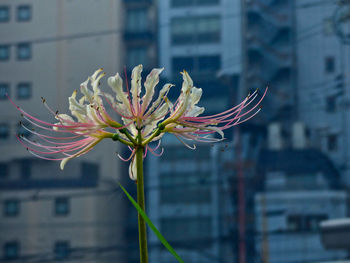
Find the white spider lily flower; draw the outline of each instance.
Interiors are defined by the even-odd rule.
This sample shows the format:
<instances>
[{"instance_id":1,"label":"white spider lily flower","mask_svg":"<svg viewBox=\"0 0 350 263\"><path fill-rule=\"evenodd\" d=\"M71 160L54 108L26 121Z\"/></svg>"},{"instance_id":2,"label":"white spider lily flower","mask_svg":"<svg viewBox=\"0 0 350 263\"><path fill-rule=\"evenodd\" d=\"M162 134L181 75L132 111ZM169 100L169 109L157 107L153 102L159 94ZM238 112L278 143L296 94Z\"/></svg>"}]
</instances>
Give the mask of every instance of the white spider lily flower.
<instances>
[{"instance_id":1,"label":"white spider lily flower","mask_svg":"<svg viewBox=\"0 0 350 263\"><path fill-rule=\"evenodd\" d=\"M160 153L156 152L160 145L160 138L167 132L174 134L183 144L192 149L194 149L183 140L198 142L215 142L224 139L224 130L241 123L255 116L259 111L258 106L266 94L267 88L259 100L257 91L249 95L238 105L221 113L209 116L199 116L205 111L204 107L197 106L202 95L202 89L194 87L192 79L186 71L182 72L183 82L180 95L174 104L167 97L169 91L174 85L166 83L159 92L158 98L153 98L163 67L151 70L142 86L142 65L138 65L132 71L130 91L127 82L124 89L122 79L118 73L114 76L108 78L107 85L111 88L112 94L100 91L99 85L104 74L100 68L90 77L80 85L81 96L77 101L77 90L68 98L71 115L59 114L48 107L44 98L43 103L59 122L54 124L40 120L25 112L11 101L22 114L24 118L42 132L35 131L23 126L36 137L38 141L30 140L22 136L18 136L19 141L35 156L49 160L61 160L61 170L69 160L82 155L93 149L102 139L109 138L124 143L130 148L131 154L127 159L118 155L123 161L130 161L129 173L130 179L137 180L135 154L138 149L142 148L145 157L148 151L157 156L162 155L163 148ZM114 112L108 113L104 105L106 101ZM153 141L158 141L158 145L154 149L148 145ZM214 133L218 134L220 138L209 136ZM117 118L112 118L110 114L118 114ZM54 136L46 133L54 133L59 134Z\"/></svg>"}]
</instances>

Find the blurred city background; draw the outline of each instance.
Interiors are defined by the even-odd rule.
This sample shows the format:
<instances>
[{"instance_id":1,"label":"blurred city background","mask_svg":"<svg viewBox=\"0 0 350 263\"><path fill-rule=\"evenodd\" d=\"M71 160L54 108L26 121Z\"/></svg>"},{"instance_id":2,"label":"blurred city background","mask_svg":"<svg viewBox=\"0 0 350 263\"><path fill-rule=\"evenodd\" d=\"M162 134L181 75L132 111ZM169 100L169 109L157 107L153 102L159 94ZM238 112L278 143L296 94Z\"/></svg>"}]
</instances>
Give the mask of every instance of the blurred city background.
<instances>
[{"instance_id":1,"label":"blurred city background","mask_svg":"<svg viewBox=\"0 0 350 263\"><path fill-rule=\"evenodd\" d=\"M128 76L135 65L143 64L145 77L153 67L165 67L158 89L166 82L175 83L174 94L178 94L181 86L180 70L187 69L197 87L204 89L201 104L208 114L220 112L236 104L257 88L261 94L269 86L261 111L254 119L226 132L227 140L217 144L198 145L197 150L191 151L170 135L161 142L166 151L161 157L147 156L145 173L147 213L186 263L297 263L350 262L350 198L350 0L320 0L0 0L0 262L104 262L139 263L136 210L119 190L117 182L122 182L133 195L136 191L135 183L129 179L126 163L121 163L116 154L126 150L111 141L102 142L90 153L68 163L64 171L59 170L59 163L41 160L31 155L16 139L15 134L31 135L19 123L21 116L8 100L6 94L25 110L42 119L54 121L40 101L43 96L53 109L65 114L68 109L68 96L98 68L103 67L109 76L126 69ZM171 263L176 261L151 232L149 232L150 263ZM105 78L101 86L108 91Z\"/></svg>"}]
</instances>

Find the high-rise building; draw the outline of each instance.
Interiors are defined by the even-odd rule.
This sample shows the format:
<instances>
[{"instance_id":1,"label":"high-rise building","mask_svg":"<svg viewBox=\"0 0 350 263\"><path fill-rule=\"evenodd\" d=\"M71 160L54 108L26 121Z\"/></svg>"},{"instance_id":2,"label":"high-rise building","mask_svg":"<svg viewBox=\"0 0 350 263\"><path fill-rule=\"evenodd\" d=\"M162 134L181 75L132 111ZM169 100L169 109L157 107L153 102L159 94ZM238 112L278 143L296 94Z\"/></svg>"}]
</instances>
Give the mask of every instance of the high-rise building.
<instances>
[{"instance_id":1,"label":"high-rise building","mask_svg":"<svg viewBox=\"0 0 350 263\"><path fill-rule=\"evenodd\" d=\"M125 48L124 60L123 62L129 77L133 68L141 63L143 66L142 76L145 77L153 68L158 67L158 35L157 4L155 0L123 0L123 4L125 12L124 15L123 41ZM130 220L127 220L126 229L127 233L126 237L126 241L128 244L128 249L126 255L127 262L131 263L135 263L139 262L138 226L137 221L137 212L133 206L127 203L126 210L127 216ZM129 193L136 195L136 187L134 181L129 181ZM128 173L126 168L125 173L126 175Z\"/></svg>"},{"instance_id":2,"label":"high-rise building","mask_svg":"<svg viewBox=\"0 0 350 263\"><path fill-rule=\"evenodd\" d=\"M179 94L182 81L181 71L188 71L196 86L204 91L198 106L205 106L205 114L218 113L232 106L239 87L240 61L240 1L216 0L191 0L187 1L179 0L158 1L159 59L159 66L164 67L163 79L176 85L173 89L175 94ZM147 164L148 169L147 182L148 200L150 208L149 215L153 221L186 262L207 262L220 261L222 247L219 232L220 225L218 209L218 197L217 180L212 171L212 144L198 144L196 150L192 151L188 149L174 137L168 136L161 141L165 151L161 158L150 158ZM172 262L172 256L160 246L152 245L159 243L154 235L150 235L150 260L156 262ZM233 137L229 133L226 137ZM171 92L169 96L174 97Z\"/></svg>"},{"instance_id":3,"label":"high-rise building","mask_svg":"<svg viewBox=\"0 0 350 263\"><path fill-rule=\"evenodd\" d=\"M125 45L125 51L124 62L128 71L137 65L142 64L145 72L157 66L158 62L157 37L157 10L156 1L152 0L122 0L125 8L124 21L124 29L123 38Z\"/></svg>"},{"instance_id":4,"label":"high-rise building","mask_svg":"<svg viewBox=\"0 0 350 263\"><path fill-rule=\"evenodd\" d=\"M297 26L296 31L298 40L296 43L298 58L298 73L297 77L298 89L298 99L297 103L298 107L299 118L305 122L310 130L310 134L313 146L318 148L329 155L335 163L342 175L343 182L350 187L350 158L348 149L350 141L349 132L350 125L349 104L349 97L350 47L349 43L341 36L344 24L348 29L349 21L345 16L350 13L350 5L347 1L316 3L307 5L302 1L297 1Z\"/></svg>"},{"instance_id":5,"label":"high-rise building","mask_svg":"<svg viewBox=\"0 0 350 263\"><path fill-rule=\"evenodd\" d=\"M62 259L67 261L122 262L123 233L122 228L123 213L122 204L116 193L113 185L119 177L119 160L115 159L116 144L102 142L89 154L68 162L63 173L59 168L59 163L41 160L31 155L16 139L15 134L31 135L19 124L21 117L17 109L11 105L7 98L6 94L17 104L27 111L39 118L55 122L54 118L43 105L40 97L45 98L48 104L55 110L64 113L68 111L68 96L98 68L104 67L109 76L122 69L122 34L123 26L121 1L97 1L93 0L71 1L37 1L33 0L21 1L3 0L0 4L0 102L0 234L0 261L13 260L13 262L43 261L51 262L56 259ZM30 129L34 127L28 121L22 120ZM106 87L106 81L102 80L102 85Z\"/></svg>"},{"instance_id":6,"label":"high-rise building","mask_svg":"<svg viewBox=\"0 0 350 263\"><path fill-rule=\"evenodd\" d=\"M295 79L296 73L295 44L295 1L291 0L281 1L268 1L251 0L247 1L242 1L242 50L243 54L242 69L242 88L245 95L246 91L269 87L269 96L265 99L264 110L261 115L265 116L266 120L287 119L296 118L294 104L296 92L296 86Z\"/></svg>"}]
</instances>

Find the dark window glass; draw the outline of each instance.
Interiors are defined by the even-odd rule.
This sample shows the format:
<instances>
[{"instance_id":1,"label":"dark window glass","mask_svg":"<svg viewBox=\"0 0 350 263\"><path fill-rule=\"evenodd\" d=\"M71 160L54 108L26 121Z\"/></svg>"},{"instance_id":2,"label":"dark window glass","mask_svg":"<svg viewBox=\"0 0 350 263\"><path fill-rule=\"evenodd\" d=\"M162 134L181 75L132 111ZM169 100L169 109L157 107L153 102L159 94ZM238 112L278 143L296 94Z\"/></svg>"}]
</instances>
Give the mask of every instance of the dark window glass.
<instances>
[{"instance_id":1,"label":"dark window glass","mask_svg":"<svg viewBox=\"0 0 350 263\"><path fill-rule=\"evenodd\" d=\"M219 2L219 0L172 0L171 2L171 6L174 7L181 7L192 6L209 5L218 4Z\"/></svg>"},{"instance_id":2,"label":"dark window glass","mask_svg":"<svg viewBox=\"0 0 350 263\"><path fill-rule=\"evenodd\" d=\"M99 167L98 164L93 163L83 162L82 165L82 176L85 178L89 178L93 177L98 176L99 171Z\"/></svg>"},{"instance_id":3,"label":"dark window glass","mask_svg":"<svg viewBox=\"0 0 350 263\"><path fill-rule=\"evenodd\" d=\"M69 199L65 197L60 197L55 199L55 215L64 216L69 214Z\"/></svg>"},{"instance_id":4,"label":"dark window glass","mask_svg":"<svg viewBox=\"0 0 350 263\"><path fill-rule=\"evenodd\" d=\"M7 6L0 6L0 22L8 22L10 18L9 9L9 7Z\"/></svg>"},{"instance_id":5,"label":"dark window glass","mask_svg":"<svg viewBox=\"0 0 350 263\"><path fill-rule=\"evenodd\" d=\"M22 22L27 21L29 21L31 18L31 6L27 5L23 5L18 7L17 8L17 20Z\"/></svg>"},{"instance_id":6,"label":"dark window glass","mask_svg":"<svg viewBox=\"0 0 350 263\"><path fill-rule=\"evenodd\" d=\"M192 71L194 68L194 58L192 57L176 57L172 59L172 68L173 72L177 72L175 73L181 72L185 69L188 71Z\"/></svg>"},{"instance_id":7,"label":"dark window glass","mask_svg":"<svg viewBox=\"0 0 350 263\"><path fill-rule=\"evenodd\" d=\"M175 218L165 218L161 220L161 230L164 235L168 240L172 241L185 242L185 241L190 242L195 240L197 245L199 245L202 247L211 245L207 239L211 237L211 232L212 228L211 226L212 222L210 217L203 216L201 217L197 217Z\"/></svg>"},{"instance_id":8,"label":"dark window glass","mask_svg":"<svg viewBox=\"0 0 350 263\"><path fill-rule=\"evenodd\" d=\"M5 200L4 205L4 215L7 216L17 216L19 213L19 208L20 204L18 200L14 199L9 199L11 200Z\"/></svg>"},{"instance_id":9,"label":"dark window glass","mask_svg":"<svg viewBox=\"0 0 350 263\"><path fill-rule=\"evenodd\" d=\"M10 95L10 85L7 83L0 83L0 100L4 100L7 99L6 93L8 95Z\"/></svg>"},{"instance_id":10,"label":"dark window glass","mask_svg":"<svg viewBox=\"0 0 350 263\"><path fill-rule=\"evenodd\" d=\"M133 67L140 64L143 64L144 68L147 68L148 62L149 60L147 54L147 48L145 47L140 47L136 48L132 48L128 49L128 53L127 57L128 67Z\"/></svg>"},{"instance_id":11,"label":"dark window glass","mask_svg":"<svg viewBox=\"0 0 350 263\"><path fill-rule=\"evenodd\" d=\"M17 130L17 134L18 136L22 136L28 138L32 133L28 130L31 129L31 125L29 123L25 122L20 122L22 123L18 124Z\"/></svg>"},{"instance_id":12,"label":"dark window glass","mask_svg":"<svg viewBox=\"0 0 350 263\"><path fill-rule=\"evenodd\" d=\"M21 177L24 179L29 179L31 177L32 167L32 160L28 159L25 159L20 161L20 165Z\"/></svg>"},{"instance_id":13,"label":"dark window glass","mask_svg":"<svg viewBox=\"0 0 350 263\"><path fill-rule=\"evenodd\" d=\"M17 45L17 59L20 60L29 60L31 57L31 44L29 43L22 43Z\"/></svg>"},{"instance_id":14,"label":"dark window glass","mask_svg":"<svg viewBox=\"0 0 350 263\"><path fill-rule=\"evenodd\" d=\"M9 164L7 163L0 163L0 179L6 178L9 174Z\"/></svg>"},{"instance_id":15,"label":"dark window glass","mask_svg":"<svg viewBox=\"0 0 350 263\"><path fill-rule=\"evenodd\" d=\"M328 216L326 215L307 215L305 219L305 230L310 231L318 231L320 226L321 221L327 220L328 218Z\"/></svg>"},{"instance_id":16,"label":"dark window glass","mask_svg":"<svg viewBox=\"0 0 350 263\"><path fill-rule=\"evenodd\" d=\"M0 45L0 61L6 61L10 59L10 46L8 45Z\"/></svg>"},{"instance_id":17,"label":"dark window glass","mask_svg":"<svg viewBox=\"0 0 350 263\"><path fill-rule=\"evenodd\" d=\"M219 70L221 65L220 60L220 56L216 55L214 56L203 56L199 57L198 70L198 71L203 72L208 71L212 71Z\"/></svg>"},{"instance_id":18,"label":"dark window glass","mask_svg":"<svg viewBox=\"0 0 350 263\"><path fill-rule=\"evenodd\" d=\"M17 241L14 241L10 242L6 242L4 245L4 256L5 260L10 260L17 259L19 256L19 243Z\"/></svg>"},{"instance_id":19,"label":"dark window glass","mask_svg":"<svg viewBox=\"0 0 350 263\"><path fill-rule=\"evenodd\" d=\"M335 134L330 134L332 135L328 135L327 140L327 147L329 151L336 151L338 148L338 144L337 135Z\"/></svg>"},{"instance_id":20,"label":"dark window glass","mask_svg":"<svg viewBox=\"0 0 350 263\"><path fill-rule=\"evenodd\" d=\"M0 123L0 140L3 139L7 139L9 136L9 125L5 123Z\"/></svg>"},{"instance_id":21,"label":"dark window glass","mask_svg":"<svg viewBox=\"0 0 350 263\"><path fill-rule=\"evenodd\" d=\"M298 231L302 230L303 226L303 220L301 216L299 215L290 215L292 216L288 216L287 220L287 224L288 230L293 231Z\"/></svg>"},{"instance_id":22,"label":"dark window glass","mask_svg":"<svg viewBox=\"0 0 350 263\"><path fill-rule=\"evenodd\" d=\"M325 72L328 73L334 73L335 71L335 61L334 57L329 57L325 58Z\"/></svg>"},{"instance_id":23,"label":"dark window glass","mask_svg":"<svg viewBox=\"0 0 350 263\"><path fill-rule=\"evenodd\" d=\"M67 241L58 241L55 243L54 250L55 258L58 260L63 260L68 258L69 256L70 249L69 242Z\"/></svg>"},{"instance_id":24,"label":"dark window glass","mask_svg":"<svg viewBox=\"0 0 350 263\"><path fill-rule=\"evenodd\" d=\"M326 98L326 111L329 113L334 113L336 110L336 96L330 96Z\"/></svg>"},{"instance_id":25,"label":"dark window glass","mask_svg":"<svg viewBox=\"0 0 350 263\"><path fill-rule=\"evenodd\" d=\"M31 97L31 93L32 89L31 83L23 82L24 83L19 83L17 86L17 98L20 99L29 99Z\"/></svg>"},{"instance_id":26,"label":"dark window glass","mask_svg":"<svg viewBox=\"0 0 350 263\"><path fill-rule=\"evenodd\" d=\"M127 31L132 32L143 32L148 30L148 18L147 9L141 8L143 9L132 9L128 10L126 19L127 19L126 23L126 27Z\"/></svg>"},{"instance_id":27,"label":"dark window glass","mask_svg":"<svg viewBox=\"0 0 350 263\"><path fill-rule=\"evenodd\" d=\"M199 16L197 17L179 17L172 19L171 24L171 36L173 44L188 44L196 42L197 43L211 43L220 41L220 16Z\"/></svg>"}]
</instances>

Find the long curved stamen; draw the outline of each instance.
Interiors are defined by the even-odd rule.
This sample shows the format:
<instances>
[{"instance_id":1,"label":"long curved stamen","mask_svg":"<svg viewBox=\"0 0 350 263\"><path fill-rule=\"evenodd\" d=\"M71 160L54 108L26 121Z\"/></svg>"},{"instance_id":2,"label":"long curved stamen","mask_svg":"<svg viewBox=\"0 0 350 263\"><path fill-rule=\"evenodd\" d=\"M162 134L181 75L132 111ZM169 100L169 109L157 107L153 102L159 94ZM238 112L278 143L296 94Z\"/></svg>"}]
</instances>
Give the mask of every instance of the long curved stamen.
<instances>
[{"instance_id":1,"label":"long curved stamen","mask_svg":"<svg viewBox=\"0 0 350 263\"><path fill-rule=\"evenodd\" d=\"M130 161L133 157L135 155L136 151L137 150L133 149L129 157L127 158L123 158L118 152L117 155L121 160L125 162Z\"/></svg>"}]
</instances>

